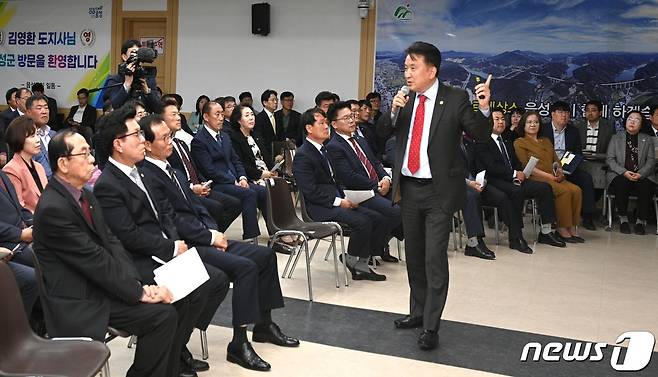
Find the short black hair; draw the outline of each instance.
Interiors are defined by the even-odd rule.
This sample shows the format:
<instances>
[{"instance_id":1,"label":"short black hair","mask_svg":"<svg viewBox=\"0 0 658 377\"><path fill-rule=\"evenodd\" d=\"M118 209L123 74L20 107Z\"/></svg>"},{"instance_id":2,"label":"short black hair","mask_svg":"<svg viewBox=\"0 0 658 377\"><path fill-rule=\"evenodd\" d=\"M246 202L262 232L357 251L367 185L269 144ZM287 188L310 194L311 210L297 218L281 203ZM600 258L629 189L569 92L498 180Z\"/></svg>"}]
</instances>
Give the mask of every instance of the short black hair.
<instances>
[{"instance_id":1,"label":"short black hair","mask_svg":"<svg viewBox=\"0 0 658 377\"><path fill-rule=\"evenodd\" d=\"M133 39L129 39L124 42L121 47L121 54L126 54L129 48L134 47L132 46L142 47L142 45L140 41Z\"/></svg>"},{"instance_id":2,"label":"short black hair","mask_svg":"<svg viewBox=\"0 0 658 377\"><path fill-rule=\"evenodd\" d=\"M14 87L13 87L8 90L7 89L6 96L6 102L9 103L13 94L18 91L18 88Z\"/></svg>"},{"instance_id":3,"label":"short black hair","mask_svg":"<svg viewBox=\"0 0 658 377\"><path fill-rule=\"evenodd\" d=\"M504 115L505 113L505 109L502 107L501 107L498 106L491 109L491 114L493 115L494 112L499 112Z\"/></svg>"},{"instance_id":4,"label":"short black hair","mask_svg":"<svg viewBox=\"0 0 658 377\"><path fill-rule=\"evenodd\" d=\"M82 88L78 90L76 94L78 95L83 94L84 94L88 97L89 96L89 92L88 89L84 88Z\"/></svg>"},{"instance_id":5,"label":"short black hair","mask_svg":"<svg viewBox=\"0 0 658 377\"><path fill-rule=\"evenodd\" d=\"M356 105L360 107L359 105L359 101L358 101L354 99L350 99L350 100L345 101L349 106Z\"/></svg>"},{"instance_id":6,"label":"short black hair","mask_svg":"<svg viewBox=\"0 0 658 377\"><path fill-rule=\"evenodd\" d=\"M114 111L113 106L110 100L108 100L104 102L103 107L103 113L106 113Z\"/></svg>"},{"instance_id":7,"label":"short black hair","mask_svg":"<svg viewBox=\"0 0 658 377\"><path fill-rule=\"evenodd\" d=\"M346 101L339 101L332 106L328 109L327 118L331 121L335 121L338 113L341 110L346 108L347 109L351 111L351 109L350 104Z\"/></svg>"},{"instance_id":8,"label":"short black hair","mask_svg":"<svg viewBox=\"0 0 658 377\"><path fill-rule=\"evenodd\" d=\"M314 107L305 111L301 116L300 119L300 124L302 127L304 135L308 134L307 133L306 129L306 125L313 125L315 121L315 119L314 115L316 114L320 114L325 117L326 117L326 115L324 111L318 107Z\"/></svg>"},{"instance_id":9,"label":"short black hair","mask_svg":"<svg viewBox=\"0 0 658 377\"><path fill-rule=\"evenodd\" d=\"M364 106L371 108L372 108L372 103L371 105L370 100L366 99L359 100L359 106L360 108Z\"/></svg>"},{"instance_id":10,"label":"short black hair","mask_svg":"<svg viewBox=\"0 0 658 377\"><path fill-rule=\"evenodd\" d=\"M273 95L276 97L277 97L277 93L276 91L271 89L266 89L261 95L261 103L266 102L269 98L272 94Z\"/></svg>"},{"instance_id":11,"label":"short black hair","mask_svg":"<svg viewBox=\"0 0 658 377\"><path fill-rule=\"evenodd\" d=\"M375 98L377 98L381 100L381 96L379 92L374 91L367 94L365 100L369 101Z\"/></svg>"},{"instance_id":12,"label":"short black hair","mask_svg":"<svg viewBox=\"0 0 658 377\"><path fill-rule=\"evenodd\" d=\"M405 51L406 55L410 56L412 60L415 60L415 57L422 56L426 64L436 67L436 75L437 77L440 68L441 60L441 54L439 49L435 46L429 43L420 41L416 41L409 46Z\"/></svg>"},{"instance_id":13,"label":"short black hair","mask_svg":"<svg viewBox=\"0 0 658 377\"><path fill-rule=\"evenodd\" d=\"M229 120L230 122L236 129L240 127L239 122L242 116L241 112L244 108L248 108L252 110L255 114L253 107L246 105L237 105L233 111L231 115Z\"/></svg>"},{"instance_id":14,"label":"short black hair","mask_svg":"<svg viewBox=\"0 0 658 377\"><path fill-rule=\"evenodd\" d=\"M24 146L26 138L36 134L36 125L34 121L26 115L21 116L17 117L10 122L5 133L5 140L11 150L15 154L21 152Z\"/></svg>"},{"instance_id":15,"label":"short black hair","mask_svg":"<svg viewBox=\"0 0 658 377\"><path fill-rule=\"evenodd\" d=\"M245 92L241 92L238 97L241 103L244 98L253 98L252 94L248 91L243 91Z\"/></svg>"},{"instance_id":16,"label":"short black hair","mask_svg":"<svg viewBox=\"0 0 658 377\"><path fill-rule=\"evenodd\" d=\"M37 82L32 84L31 89L32 92L38 91L40 92L44 92L44 87L43 83L39 82Z\"/></svg>"},{"instance_id":17,"label":"short black hair","mask_svg":"<svg viewBox=\"0 0 658 377\"><path fill-rule=\"evenodd\" d=\"M586 102L585 107L585 108L589 105L591 105L596 106L599 112L602 112L603 108L603 105L601 101L597 100L590 100Z\"/></svg>"},{"instance_id":18,"label":"short black hair","mask_svg":"<svg viewBox=\"0 0 658 377\"><path fill-rule=\"evenodd\" d=\"M654 104L656 105L651 106L649 111L649 115L654 115L654 114L658 109L658 104Z\"/></svg>"},{"instance_id":19,"label":"short black hair","mask_svg":"<svg viewBox=\"0 0 658 377\"><path fill-rule=\"evenodd\" d=\"M164 122L164 118L159 114L150 114L140 119L139 124L140 128L144 134L145 141L152 142L155 140L155 135L152 130L152 125L157 124Z\"/></svg>"},{"instance_id":20,"label":"short black hair","mask_svg":"<svg viewBox=\"0 0 658 377\"><path fill-rule=\"evenodd\" d=\"M219 104L219 102L212 100L214 101L207 101L202 110L202 114L209 114L211 106L216 104L221 106L221 104ZM222 108L223 110L223 105Z\"/></svg>"},{"instance_id":21,"label":"short black hair","mask_svg":"<svg viewBox=\"0 0 658 377\"><path fill-rule=\"evenodd\" d=\"M525 136L525 124L527 120L528 117L534 115L538 117L540 124L540 128L541 126L541 116L538 111L531 110L526 112L522 115L522 116L519 122L519 126L517 127L516 131L519 135L521 137Z\"/></svg>"},{"instance_id":22,"label":"short black hair","mask_svg":"<svg viewBox=\"0 0 658 377\"><path fill-rule=\"evenodd\" d=\"M226 108L225 104L228 102L232 102L236 103L236 101L234 97L230 96L225 96L227 97L223 97L218 101L217 101L222 107L224 109Z\"/></svg>"},{"instance_id":23,"label":"short black hair","mask_svg":"<svg viewBox=\"0 0 658 377\"><path fill-rule=\"evenodd\" d=\"M336 93L332 93L332 98L334 101L335 102L339 102L340 100L340 96Z\"/></svg>"},{"instance_id":24,"label":"short black hair","mask_svg":"<svg viewBox=\"0 0 658 377\"><path fill-rule=\"evenodd\" d=\"M100 118L97 125L98 133L99 136L98 141L99 146L106 152L108 157L112 155L113 149L113 142L118 137L126 134L128 130L126 123L126 120L135 118L136 111L134 106L128 106L124 105L118 109Z\"/></svg>"},{"instance_id":25,"label":"short black hair","mask_svg":"<svg viewBox=\"0 0 658 377\"><path fill-rule=\"evenodd\" d=\"M554 102L550 105L549 112L552 113L555 111L565 111L570 112L570 106L568 103L564 101L559 100L555 102Z\"/></svg>"},{"instance_id":26,"label":"short black hair","mask_svg":"<svg viewBox=\"0 0 658 377\"><path fill-rule=\"evenodd\" d=\"M65 129L57 133L50 141L48 145L48 157L50 162L50 166L53 173L57 173L58 169L58 162L59 158L67 157L70 156L73 150L73 146L67 142L69 138L78 133L74 131L69 129Z\"/></svg>"},{"instance_id":27,"label":"short black hair","mask_svg":"<svg viewBox=\"0 0 658 377\"><path fill-rule=\"evenodd\" d=\"M30 109L35 101L45 101L47 105L48 103L48 99L42 94L35 94L37 95L33 95L26 100L26 105L25 103L26 109Z\"/></svg>"},{"instance_id":28,"label":"short black hair","mask_svg":"<svg viewBox=\"0 0 658 377\"><path fill-rule=\"evenodd\" d=\"M195 106L195 110L200 113L202 109L199 109L199 105L202 100L205 99L207 103L211 99L206 95L202 95L197 98Z\"/></svg>"},{"instance_id":29,"label":"short black hair","mask_svg":"<svg viewBox=\"0 0 658 377\"><path fill-rule=\"evenodd\" d=\"M288 91L285 91L280 94L280 100L283 100L284 98L288 98L292 97L294 100L294 94L292 92Z\"/></svg>"},{"instance_id":30,"label":"short black hair","mask_svg":"<svg viewBox=\"0 0 658 377\"><path fill-rule=\"evenodd\" d=\"M138 99L131 99L127 101L120 107L129 107L133 109L136 109L137 106L139 106L145 109L146 109L144 102Z\"/></svg>"},{"instance_id":31,"label":"short black hair","mask_svg":"<svg viewBox=\"0 0 658 377\"><path fill-rule=\"evenodd\" d=\"M316 95L315 100L315 105L319 107L321 102L329 100L333 101L334 99L334 94L328 91L321 91Z\"/></svg>"},{"instance_id":32,"label":"short black hair","mask_svg":"<svg viewBox=\"0 0 658 377\"><path fill-rule=\"evenodd\" d=\"M162 108L164 112L164 108L170 106L175 106L178 110L179 106L179 105L177 101L174 97L170 96L164 96L162 102Z\"/></svg>"},{"instance_id":33,"label":"short black hair","mask_svg":"<svg viewBox=\"0 0 658 377\"><path fill-rule=\"evenodd\" d=\"M21 88L19 88L16 93L16 97L21 98L23 94L23 92L27 92L30 93L30 97L32 95L32 91L30 89L23 87Z\"/></svg>"}]
</instances>

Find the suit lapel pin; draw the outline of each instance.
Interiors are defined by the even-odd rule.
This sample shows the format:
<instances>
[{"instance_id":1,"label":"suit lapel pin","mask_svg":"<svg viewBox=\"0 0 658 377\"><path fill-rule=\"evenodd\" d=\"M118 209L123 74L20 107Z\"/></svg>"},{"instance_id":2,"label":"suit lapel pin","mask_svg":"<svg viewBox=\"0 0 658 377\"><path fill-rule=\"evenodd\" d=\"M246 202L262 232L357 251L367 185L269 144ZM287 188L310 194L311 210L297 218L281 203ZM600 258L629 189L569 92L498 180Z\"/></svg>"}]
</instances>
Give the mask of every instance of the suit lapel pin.
<instances>
[{"instance_id":1,"label":"suit lapel pin","mask_svg":"<svg viewBox=\"0 0 658 377\"><path fill-rule=\"evenodd\" d=\"M444 102L442 99L440 102L439 100L439 105L443 105L444 103Z\"/></svg>"}]
</instances>

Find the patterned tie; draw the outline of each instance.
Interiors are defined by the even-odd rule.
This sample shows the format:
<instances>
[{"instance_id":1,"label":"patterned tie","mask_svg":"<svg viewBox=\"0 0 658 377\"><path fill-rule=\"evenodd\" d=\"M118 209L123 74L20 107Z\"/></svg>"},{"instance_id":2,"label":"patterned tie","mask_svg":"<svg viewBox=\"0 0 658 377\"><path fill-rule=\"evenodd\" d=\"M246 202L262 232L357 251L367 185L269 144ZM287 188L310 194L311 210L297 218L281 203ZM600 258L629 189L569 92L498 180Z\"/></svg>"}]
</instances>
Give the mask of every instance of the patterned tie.
<instances>
[{"instance_id":1,"label":"patterned tie","mask_svg":"<svg viewBox=\"0 0 658 377\"><path fill-rule=\"evenodd\" d=\"M193 184L199 184L200 180L196 171L188 156L186 151L183 145L183 142L179 139L174 138L173 141L177 144L181 159L189 176L190 182Z\"/></svg>"},{"instance_id":2,"label":"patterned tie","mask_svg":"<svg viewBox=\"0 0 658 377\"><path fill-rule=\"evenodd\" d=\"M221 148L223 148L223 146L221 132L218 132L216 136L216 140L217 140L220 147Z\"/></svg>"},{"instance_id":3,"label":"patterned tie","mask_svg":"<svg viewBox=\"0 0 658 377\"><path fill-rule=\"evenodd\" d=\"M504 161L509 169L513 170L504 143L502 137L499 135L497 139Z\"/></svg>"},{"instance_id":4,"label":"patterned tie","mask_svg":"<svg viewBox=\"0 0 658 377\"><path fill-rule=\"evenodd\" d=\"M176 178L174 171L170 164L166 164L166 169L172 182L187 201L187 197L184 192L180 184Z\"/></svg>"},{"instance_id":5,"label":"patterned tie","mask_svg":"<svg viewBox=\"0 0 658 377\"><path fill-rule=\"evenodd\" d=\"M416 111L413 125L412 134L408 155L408 160L407 165L410 172L414 174L419 170L420 164L420 147L423 133L425 109L425 101L427 97L421 94L418 98L419 102Z\"/></svg>"},{"instance_id":6,"label":"patterned tie","mask_svg":"<svg viewBox=\"0 0 658 377\"><path fill-rule=\"evenodd\" d=\"M79 200L82 211L85 218L88 223L93 226L94 225L91 213L90 207L88 201L83 197L85 196L81 194L80 198Z\"/></svg>"},{"instance_id":7,"label":"patterned tie","mask_svg":"<svg viewBox=\"0 0 658 377\"><path fill-rule=\"evenodd\" d=\"M368 159L364 154L361 149L354 137L350 137L349 140L354 148L356 152L357 156L366 169L369 177L371 181L377 182L378 178L377 174L374 168Z\"/></svg>"}]
</instances>

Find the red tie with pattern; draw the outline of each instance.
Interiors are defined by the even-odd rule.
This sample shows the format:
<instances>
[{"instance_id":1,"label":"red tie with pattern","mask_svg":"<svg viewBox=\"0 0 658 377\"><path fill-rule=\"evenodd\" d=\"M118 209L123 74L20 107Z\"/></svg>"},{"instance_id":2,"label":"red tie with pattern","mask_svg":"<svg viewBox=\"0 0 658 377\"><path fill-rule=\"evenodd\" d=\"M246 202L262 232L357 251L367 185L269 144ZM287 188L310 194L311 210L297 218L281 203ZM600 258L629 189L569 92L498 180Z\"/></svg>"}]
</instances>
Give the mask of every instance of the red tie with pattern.
<instances>
[{"instance_id":1,"label":"red tie with pattern","mask_svg":"<svg viewBox=\"0 0 658 377\"><path fill-rule=\"evenodd\" d=\"M83 214L88 223L93 226L93 222L92 218L89 204L86 200L82 194L80 197L80 203Z\"/></svg>"},{"instance_id":2,"label":"red tie with pattern","mask_svg":"<svg viewBox=\"0 0 658 377\"><path fill-rule=\"evenodd\" d=\"M370 179L376 182L378 179L377 173L372 165L361 150L354 137L350 137L349 140L352 144L356 152L357 156L366 169Z\"/></svg>"},{"instance_id":3,"label":"red tie with pattern","mask_svg":"<svg viewBox=\"0 0 658 377\"><path fill-rule=\"evenodd\" d=\"M413 126L411 140L408 155L408 168L411 173L414 174L419 170L420 164L420 147L423 133L425 109L425 101L427 97L421 94L418 98L419 102L416 111Z\"/></svg>"},{"instance_id":4,"label":"red tie with pattern","mask_svg":"<svg viewBox=\"0 0 658 377\"><path fill-rule=\"evenodd\" d=\"M178 145L178 148L180 152L181 159L189 175L190 182L193 184L199 184L200 180L189 158L183 145L181 140L174 138L174 142Z\"/></svg>"}]
</instances>

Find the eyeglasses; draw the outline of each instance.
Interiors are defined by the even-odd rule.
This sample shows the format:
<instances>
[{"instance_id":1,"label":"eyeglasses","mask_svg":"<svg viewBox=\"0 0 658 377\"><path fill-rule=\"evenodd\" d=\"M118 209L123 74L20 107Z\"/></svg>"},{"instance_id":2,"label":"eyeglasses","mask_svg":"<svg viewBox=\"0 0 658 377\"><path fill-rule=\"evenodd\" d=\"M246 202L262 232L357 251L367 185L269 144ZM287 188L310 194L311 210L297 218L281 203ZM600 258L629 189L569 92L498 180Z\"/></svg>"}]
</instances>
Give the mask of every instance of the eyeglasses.
<instances>
[{"instance_id":1,"label":"eyeglasses","mask_svg":"<svg viewBox=\"0 0 658 377\"><path fill-rule=\"evenodd\" d=\"M354 121L355 119L354 115L350 115L335 119L337 121L346 121L344 122Z\"/></svg>"},{"instance_id":2,"label":"eyeglasses","mask_svg":"<svg viewBox=\"0 0 658 377\"><path fill-rule=\"evenodd\" d=\"M174 133L170 133L163 136L162 139L165 143L168 143L172 141L174 137Z\"/></svg>"},{"instance_id":3,"label":"eyeglasses","mask_svg":"<svg viewBox=\"0 0 658 377\"><path fill-rule=\"evenodd\" d=\"M134 135L143 138L144 136L144 131L140 129L131 133L126 134L121 136L116 137L116 139L122 139Z\"/></svg>"},{"instance_id":4,"label":"eyeglasses","mask_svg":"<svg viewBox=\"0 0 658 377\"><path fill-rule=\"evenodd\" d=\"M77 156L83 156L86 158L87 158L93 153L89 150L85 150L85 151L79 153L69 154L65 157L69 158Z\"/></svg>"}]
</instances>

